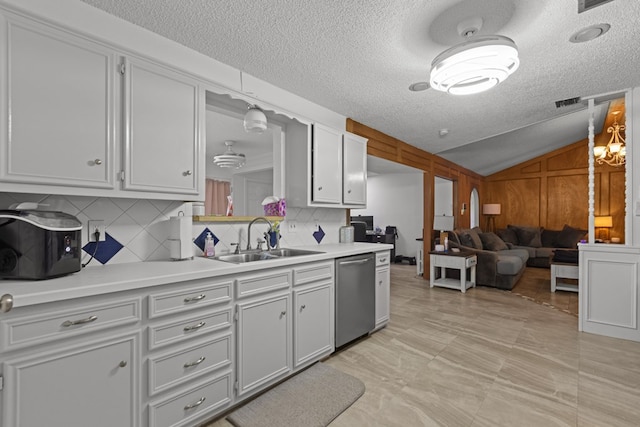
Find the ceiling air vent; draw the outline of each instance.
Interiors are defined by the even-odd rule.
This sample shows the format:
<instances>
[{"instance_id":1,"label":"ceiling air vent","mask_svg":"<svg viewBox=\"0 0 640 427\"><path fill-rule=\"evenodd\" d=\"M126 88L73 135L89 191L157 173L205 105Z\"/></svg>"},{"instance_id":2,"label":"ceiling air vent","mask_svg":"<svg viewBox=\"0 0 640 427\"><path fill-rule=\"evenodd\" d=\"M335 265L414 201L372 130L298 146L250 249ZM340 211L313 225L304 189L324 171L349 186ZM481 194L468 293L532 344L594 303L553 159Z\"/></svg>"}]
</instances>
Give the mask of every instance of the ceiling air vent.
<instances>
[{"instance_id":1,"label":"ceiling air vent","mask_svg":"<svg viewBox=\"0 0 640 427\"><path fill-rule=\"evenodd\" d=\"M571 98L563 100L557 101L555 102L556 108L559 108L568 106L573 105L579 103L581 99L580 97L575 97L577 98Z\"/></svg>"},{"instance_id":2,"label":"ceiling air vent","mask_svg":"<svg viewBox=\"0 0 640 427\"><path fill-rule=\"evenodd\" d=\"M581 13L589 10L609 2L614 1L612 0L578 0L578 13Z\"/></svg>"}]
</instances>

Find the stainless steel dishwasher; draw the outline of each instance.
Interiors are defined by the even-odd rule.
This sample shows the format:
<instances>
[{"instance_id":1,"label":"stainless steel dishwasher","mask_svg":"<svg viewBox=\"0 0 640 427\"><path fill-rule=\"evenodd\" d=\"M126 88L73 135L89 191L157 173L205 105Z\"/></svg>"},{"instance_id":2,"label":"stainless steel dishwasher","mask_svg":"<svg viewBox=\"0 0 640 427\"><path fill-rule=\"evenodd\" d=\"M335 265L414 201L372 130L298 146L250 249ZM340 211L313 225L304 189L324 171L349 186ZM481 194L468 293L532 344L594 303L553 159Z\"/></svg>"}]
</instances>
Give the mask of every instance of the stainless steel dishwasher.
<instances>
[{"instance_id":1,"label":"stainless steel dishwasher","mask_svg":"<svg viewBox=\"0 0 640 427\"><path fill-rule=\"evenodd\" d=\"M368 333L374 329L375 325L375 255L370 253L336 259L335 322L335 348L339 347Z\"/></svg>"}]
</instances>

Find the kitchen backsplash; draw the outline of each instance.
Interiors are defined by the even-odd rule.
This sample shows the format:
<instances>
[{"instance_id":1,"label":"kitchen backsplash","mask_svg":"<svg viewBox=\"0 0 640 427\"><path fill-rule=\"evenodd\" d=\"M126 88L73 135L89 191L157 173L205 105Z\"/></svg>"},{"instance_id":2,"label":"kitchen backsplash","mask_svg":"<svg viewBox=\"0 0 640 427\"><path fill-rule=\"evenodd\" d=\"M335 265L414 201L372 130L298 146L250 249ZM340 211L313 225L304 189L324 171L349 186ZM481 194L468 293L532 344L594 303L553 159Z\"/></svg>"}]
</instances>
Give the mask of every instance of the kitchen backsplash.
<instances>
[{"instance_id":1,"label":"kitchen backsplash","mask_svg":"<svg viewBox=\"0 0 640 427\"><path fill-rule=\"evenodd\" d=\"M74 196L10 193L0 193L0 209L6 209L15 203L26 202L38 202L41 210L61 211L75 216L83 223L82 246L85 252L84 263L88 259L94 248L93 243L89 243L87 224L89 220L103 220L106 227L107 240L99 244L96 253L96 259L103 264L126 263L169 259L169 218L182 212L189 217L192 211L190 203L160 200L143 200L123 198L101 198ZM338 243L339 239L339 227L345 224L345 210L321 208L313 209L302 209L288 207L286 219L280 226L281 247ZM232 243L240 242L241 248L245 249L247 242L247 223L212 222L208 223L193 223L192 232L193 240L198 237L208 228L219 241L215 247L218 254L232 250ZM256 246L255 239L262 236L267 227L265 223L256 223L252 228L252 247ZM202 251L194 244L194 256L202 256ZM296 223L293 231L288 230L291 221Z\"/></svg>"}]
</instances>

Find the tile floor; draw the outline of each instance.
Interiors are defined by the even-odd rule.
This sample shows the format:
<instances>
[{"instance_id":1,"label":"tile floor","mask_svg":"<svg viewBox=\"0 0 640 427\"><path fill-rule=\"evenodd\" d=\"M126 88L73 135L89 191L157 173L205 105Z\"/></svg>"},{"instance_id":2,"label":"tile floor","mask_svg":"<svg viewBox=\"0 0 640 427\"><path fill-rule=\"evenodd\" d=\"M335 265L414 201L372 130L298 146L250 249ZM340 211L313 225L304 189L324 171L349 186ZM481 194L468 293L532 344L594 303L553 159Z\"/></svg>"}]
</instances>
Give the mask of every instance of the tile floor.
<instances>
[{"instance_id":1,"label":"tile floor","mask_svg":"<svg viewBox=\"0 0 640 427\"><path fill-rule=\"evenodd\" d=\"M379 426L640 426L640 343L577 332L577 317L547 305L539 304L510 292L482 287L468 290L466 294L443 288L429 288L427 282L415 277L415 266L392 265L391 323L384 329L335 354L325 362L361 379L366 385L366 393L332 423L332 427ZM223 418L207 426L216 427L229 425Z\"/></svg>"}]
</instances>

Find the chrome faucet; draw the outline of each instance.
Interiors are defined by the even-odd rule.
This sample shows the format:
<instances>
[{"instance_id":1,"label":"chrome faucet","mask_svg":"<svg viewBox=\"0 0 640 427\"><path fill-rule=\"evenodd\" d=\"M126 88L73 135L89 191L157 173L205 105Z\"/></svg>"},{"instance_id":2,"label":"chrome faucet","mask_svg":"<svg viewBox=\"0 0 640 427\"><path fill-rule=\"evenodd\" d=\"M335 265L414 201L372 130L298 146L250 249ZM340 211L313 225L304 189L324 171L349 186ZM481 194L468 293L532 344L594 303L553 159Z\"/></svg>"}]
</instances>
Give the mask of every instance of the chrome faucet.
<instances>
[{"instance_id":1,"label":"chrome faucet","mask_svg":"<svg viewBox=\"0 0 640 427\"><path fill-rule=\"evenodd\" d=\"M251 246L251 226L256 222L260 220L261 221L266 222L269 226L269 230L271 230L272 226L272 224L267 218L263 217L257 217L251 221L248 226L247 235L247 245L246 250L248 251L252 249Z\"/></svg>"}]
</instances>

